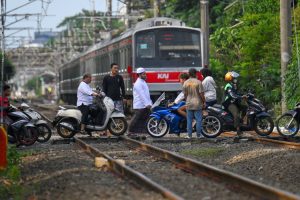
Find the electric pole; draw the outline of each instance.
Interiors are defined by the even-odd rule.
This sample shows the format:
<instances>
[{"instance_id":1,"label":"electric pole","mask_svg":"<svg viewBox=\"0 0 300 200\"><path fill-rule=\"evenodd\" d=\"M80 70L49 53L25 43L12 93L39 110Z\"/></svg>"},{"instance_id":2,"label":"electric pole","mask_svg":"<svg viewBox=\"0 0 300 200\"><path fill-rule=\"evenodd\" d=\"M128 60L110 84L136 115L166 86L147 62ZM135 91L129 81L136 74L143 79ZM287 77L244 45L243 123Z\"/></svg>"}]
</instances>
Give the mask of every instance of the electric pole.
<instances>
[{"instance_id":1,"label":"electric pole","mask_svg":"<svg viewBox=\"0 0 300 200\"><path fill-rule=\"evenodd\" d=\"M155 19L156 17L160 17L160 0L154 0L153 4L154 14Z\"/></svg>"},{"instance_id":2,"label":"electric pole","mask_svg":"<svg viewBox=\"0 0 300 200\"><path fill-rule=\"evenodd\" d=\"M202 67L208 67L209 65L209 1L207 0L200 0L200 6L201 30L203 41L199 40L202 42L203 49L202 50Z\"/></svg>"},{"instance_id":3,"label":"electric pole","mask_svg":"<svg viewBox=\"0 0 300 200\"><path fill-rule=\"evenodd\" d=\"M111 19L112 13L112 0L108 0L108 13L107 11L108 17L107 15L108 19L107 17L108 25L109 39L109 41L112 37L112 17Z\"/></svg>"},{"instance_id":4,"label":"electric pole","mask_svg":"<svg viewBox=\"0 0 300 200\"><path fill-rule=\"evenodd\" d=\"M131 15L132 1L133 0L126 0L126 16L128 17L127 20L127 28L131 28L132 25L131 20L129 16Z\"/></svg>"},{"instance_id":5,"label":"electric pole","mask_svg":"<svg viewBox=\"0 0 300 200\"><path fill-rule=\"evenodd\" d=\"M285 89L286 89L285 79L287 67L291 57L291 42L290 38L291 34L291 0L280 0L280 30L281 50L281 101L282 113L283 113L287 110Z\"/></svg>"}]
</instances>

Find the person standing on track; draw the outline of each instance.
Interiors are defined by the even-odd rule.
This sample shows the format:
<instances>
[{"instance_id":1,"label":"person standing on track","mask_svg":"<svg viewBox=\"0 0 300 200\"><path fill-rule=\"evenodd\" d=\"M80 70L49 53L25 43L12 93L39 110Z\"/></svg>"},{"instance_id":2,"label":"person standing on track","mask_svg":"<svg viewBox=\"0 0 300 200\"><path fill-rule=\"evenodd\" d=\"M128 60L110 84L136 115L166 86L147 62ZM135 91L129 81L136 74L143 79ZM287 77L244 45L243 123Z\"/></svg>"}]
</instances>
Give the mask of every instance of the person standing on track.
<instances>
[{"instance_id":1,"label":"person standing on track","mask_svg":"<svg viewBox=\"0 0 300 200\"><path fill-rule=\"evenodd\" d=\"M77 106L79 110L80 110L82 114L81 125L81 132L84 132L86 126L88 122L89 106L90 105L93 103L93 96L99 96L99 94L95 92L92 91L92 89L89 84L91 83L92 79L92 75L88 73L87 73L83 75L83 78L77 90Z\"/></svg>"},{"instance_id":2,"label":"person standing on track","mask_svg":"<svg viewBox=\"0 0 300 200\"><path fill-rule=\"evenodd\" d=\"M201 138L203 137L201 133L202 125L202 112L205 108L205 103L204 90L201 81L198 80L196 76L196 72L197 72L195 68L191 68L190 70L189 68L189 76L190 78L184 82L183 89L184 95L186 100L187 110L187 130L188 134L186 138L191 139L192 137L192 133L193 129L192 124L194 117L196 120L196 126L197 138Z\"/></svg>"},{"instance_id":3,"label":"person standing on track","mask_svg":"<svg viewBox=\"0 0 300 200\"><path fill-rule=\"evenodd\" d=\"M135 112L130 124L128 134L129 136L133 134L140 133L146 133L146 123L147 119L150 114L150 110L152 105L152 101L150 97L149 87L148 86L146 82L146 70L143 68L138 68L137 70L138 78L134 84L133 91L133 108Z\"/></svg>"},{"instance_id":4,"label":"person standing on track","mask_svg":"<svg viewBox=\"0 0 300 200\"><path fill-rule=\"evenodd\" d=\"M111 72L110 74L105 76L103 80L102 87L103 85L103 91L106 95L112 99L114 103L115 109L123 113L124 113L124 103L126 103L125 94L125 87L123 78L120 74L119 76L119 68L118 64L114 63L112 63L111 66Z\"/></svg>"}]
</instances>

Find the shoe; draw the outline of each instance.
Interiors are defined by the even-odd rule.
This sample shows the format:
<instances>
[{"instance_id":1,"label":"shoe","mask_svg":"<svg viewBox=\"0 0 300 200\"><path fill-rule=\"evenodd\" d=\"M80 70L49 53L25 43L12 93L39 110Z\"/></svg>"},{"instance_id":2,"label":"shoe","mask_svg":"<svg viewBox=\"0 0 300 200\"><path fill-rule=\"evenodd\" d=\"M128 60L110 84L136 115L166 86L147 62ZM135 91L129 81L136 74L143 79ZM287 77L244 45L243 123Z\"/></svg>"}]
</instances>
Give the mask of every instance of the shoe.
<instances>
[{"instance_id":1,"label":"shoe","mask_svg":"<svg viewBox=\"0 0 300 200\"><path fill-rule=\"evenodd\" d=\"M198 139L204 138L204 136L202 135L197 136Z\"/></svg>"},{"instance_id":2,"label":"shoe","mask_svg":"<svg viewBox=\"0 0 300 200\"><path fill-rule=\"evenodd\" d=\"M244 133L240 130L237 130L237 137L241 138L243 134Z\"/></svg>"},{"instance_id":3,"label":"shoe","mask_svg":"<svg viewBox=\"0 0 300 200\"><path fill-rule=\"evenodd\" d=\"M183 137L186 139L192 139L192 137L187 135L188 136Z\"/></svg>"}]
</instances>

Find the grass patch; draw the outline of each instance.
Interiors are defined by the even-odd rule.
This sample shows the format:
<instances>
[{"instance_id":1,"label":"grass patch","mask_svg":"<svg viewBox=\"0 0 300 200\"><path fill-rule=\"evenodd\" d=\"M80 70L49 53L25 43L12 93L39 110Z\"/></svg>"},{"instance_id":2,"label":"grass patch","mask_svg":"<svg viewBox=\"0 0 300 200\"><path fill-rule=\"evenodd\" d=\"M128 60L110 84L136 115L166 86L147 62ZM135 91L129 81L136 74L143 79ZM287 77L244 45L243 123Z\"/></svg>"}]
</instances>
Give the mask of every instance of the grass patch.
<instances>
[{"instance_id":1,"label":"grass patch","mask_svg":"<svg viewBox=\"0 0 300 200\"><path fill-rule=\"evenodd\" d=\"M19 183L21 176L20 170L21 156L19 152L17 151L15 146L8 146L7 159L8 157L8 165L6 169L2 171L0 171L0 199L21 199L22 189L22 188Z\"/></svg>"},{"instance_id":2,"label":"grass patch","mask_svg":"<svg viewBox=\"0 0 300 200\"><path fill-rule=\"evenodd\" d=\"M212 157L217 155L223 152L225 150L222 148L218 147L215 147L211 148L205 148L197 149L193 149L183 150L179 152L186 155L190 155L198 157Z\"/></svg>"}]
</instances>

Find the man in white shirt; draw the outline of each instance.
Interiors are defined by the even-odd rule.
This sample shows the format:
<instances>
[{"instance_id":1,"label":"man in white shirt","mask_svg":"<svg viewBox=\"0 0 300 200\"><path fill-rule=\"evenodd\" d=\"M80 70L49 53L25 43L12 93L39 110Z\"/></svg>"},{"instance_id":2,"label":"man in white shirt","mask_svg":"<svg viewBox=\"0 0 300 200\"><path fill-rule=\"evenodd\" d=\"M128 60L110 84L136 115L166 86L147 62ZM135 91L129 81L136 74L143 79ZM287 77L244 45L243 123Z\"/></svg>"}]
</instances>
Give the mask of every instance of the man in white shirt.
<instances>
[{"instance_id":1,"label":"man in white shirt","mask_svg":"<svg viewBox=\"0 0 300 200\"><path fill-rule=\"evenodd\" d=\"M84 74L83 78L80 84L79 85L77 92L77 106L79 110L80 110L82 114L81 127L81 131L84 131L86 125L88 121L89 107L93 102L93 96L97 96L100 95L92 91L92 89L89 85L91 82L92 78L91 74L87 73L88 74Z\"/></svg>"},{"instance_id":2,"label":"man in white shirt","mask_svg":"<svg viewBox=\"0 0 300 200\"><path fill-rule=\"evenodd\" d=\"M139 133L146 133L146 122L149 115L152 104L152 101L150 97L150 94L148 86L145 80L147 78L145 69L143 68L138 68L137 70L138 78L134 84L133 91L133 108L135 111L135 113L129 126L129 136L130 134Z\"/></svg>"}]
</instances>

